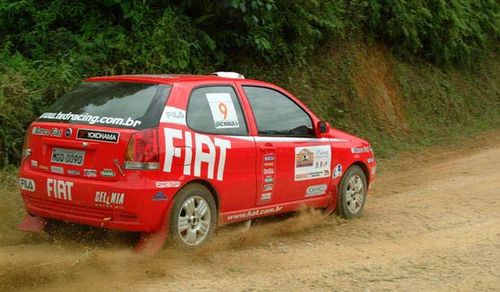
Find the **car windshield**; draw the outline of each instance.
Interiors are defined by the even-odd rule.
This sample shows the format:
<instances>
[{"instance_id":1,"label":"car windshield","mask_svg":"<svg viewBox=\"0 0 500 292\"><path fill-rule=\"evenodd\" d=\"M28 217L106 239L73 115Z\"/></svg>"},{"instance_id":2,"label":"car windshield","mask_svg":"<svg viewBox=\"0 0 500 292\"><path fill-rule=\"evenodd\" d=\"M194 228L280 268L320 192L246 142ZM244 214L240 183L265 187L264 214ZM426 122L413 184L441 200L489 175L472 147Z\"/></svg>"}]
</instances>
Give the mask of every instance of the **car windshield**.
<instances>
[{"instance_id":1,"label":"car windshield","mask_svg":"<svg viewBox=\"0 0 500 292\"><path fill-rule=\"evenodd\" d=\"M112 82L84 82L73 90L60 97L50 108L39 117L39 121L62 122L74 124L91 124L122 128L144 129L157 126L159 122L165 103L172 86L167 85L136 83Z\"/></svg>"}]
</instances>

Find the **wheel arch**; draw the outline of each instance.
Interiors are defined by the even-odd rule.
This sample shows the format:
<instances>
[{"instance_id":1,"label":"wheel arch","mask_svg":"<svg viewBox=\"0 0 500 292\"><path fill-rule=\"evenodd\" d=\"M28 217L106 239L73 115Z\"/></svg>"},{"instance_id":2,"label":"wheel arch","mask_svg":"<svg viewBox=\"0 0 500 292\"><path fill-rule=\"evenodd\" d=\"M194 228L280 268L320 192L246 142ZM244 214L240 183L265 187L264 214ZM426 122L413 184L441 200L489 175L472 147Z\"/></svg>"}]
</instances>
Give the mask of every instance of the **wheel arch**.
<instances>
[{"instance_id":1,"label":"wheel arch","mask_svg":"<svg viewBox=\"0 0 500 292\"><path fill-rule=\"evenodd\" d=\"M354 165L360 167L365 175L367 184L369 185L370 181L370 173L367 165L363 162L358 160L358 161L353 162L349 167L349 168Z\"/></svg>"},{"instance_id":2,"label":"wheel arch","mask_svg":"<svg viewBox=\"0 0 500 292\"><path fill-rule=\"evenodd\" d=\"M191 184L200 184L206 187L211 193L214 199L216 205L217 211L220 210L220 202L217 190L215 188L211 183L205 180L201 179L194 179L187 182L187 183L183 185L183 187L187 186Z\"/></svg>"}]
</instances>

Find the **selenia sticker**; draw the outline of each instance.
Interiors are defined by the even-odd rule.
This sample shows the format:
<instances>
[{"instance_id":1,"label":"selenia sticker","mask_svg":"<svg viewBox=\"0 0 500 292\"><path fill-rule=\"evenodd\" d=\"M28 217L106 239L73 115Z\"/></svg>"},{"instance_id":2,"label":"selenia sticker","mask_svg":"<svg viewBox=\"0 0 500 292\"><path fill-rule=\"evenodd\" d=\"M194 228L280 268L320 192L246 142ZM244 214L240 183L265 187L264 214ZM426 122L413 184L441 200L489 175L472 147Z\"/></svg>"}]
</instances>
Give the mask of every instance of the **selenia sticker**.
<instances>
[{"instance_id":1,"label":"selenia sticker","mask_svg":"<svg viewBox=\"0 0 500 292\"><path fill-rule=\"evenodd\" d=\"M215 129L232 128L239 128L239 123L233 103L230 94L226 93L207 93L206 96L210 107L214 122Z\"/></svg>"},{"instance_id":2,"label":"selenia sticker","mask_svg":"<svg viewBox=\"0 0 500 292\"><path fill-rule=\"evenodd\" d=\"M330 175L331 155L331 149L329 145L321 145L323 146L301 147L295 147L295 180L297 181L320 178L328 177Z\"/></svg>"}]
</instances>

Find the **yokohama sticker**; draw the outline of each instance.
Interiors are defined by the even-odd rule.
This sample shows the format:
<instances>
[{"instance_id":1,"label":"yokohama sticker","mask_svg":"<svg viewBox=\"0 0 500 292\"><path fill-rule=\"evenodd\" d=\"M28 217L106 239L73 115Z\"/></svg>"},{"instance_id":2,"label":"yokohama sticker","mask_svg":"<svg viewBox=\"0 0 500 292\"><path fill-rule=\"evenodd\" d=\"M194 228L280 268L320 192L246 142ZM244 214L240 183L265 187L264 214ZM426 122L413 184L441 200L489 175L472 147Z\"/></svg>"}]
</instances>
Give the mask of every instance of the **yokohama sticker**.
<instances>
[{"instance_id":1,"label":"yokohama sticker","mask_svg":"<svg viewBox=\"0 0 500 292\"><path fill-rule=\"evenodd\" d=\"M84 129L78 129L77 135L77 139L82 140L86 140L99 141L113 143L118 143L119 139L119 133L115 132L99 131Z\"/></svg>"},{"instance_id":2,"label":"yokohama sticker","mask_svg":"<svg viewBox=\"0 0 500 292\"><path fill-rule=\"evenodd\" d=\"M311 179L322 178L330 176L331 154L331 147L328 145L321 145L323 146L299 147L295 147L295 181L307 180Z\"/></svg>"}]
</instances>

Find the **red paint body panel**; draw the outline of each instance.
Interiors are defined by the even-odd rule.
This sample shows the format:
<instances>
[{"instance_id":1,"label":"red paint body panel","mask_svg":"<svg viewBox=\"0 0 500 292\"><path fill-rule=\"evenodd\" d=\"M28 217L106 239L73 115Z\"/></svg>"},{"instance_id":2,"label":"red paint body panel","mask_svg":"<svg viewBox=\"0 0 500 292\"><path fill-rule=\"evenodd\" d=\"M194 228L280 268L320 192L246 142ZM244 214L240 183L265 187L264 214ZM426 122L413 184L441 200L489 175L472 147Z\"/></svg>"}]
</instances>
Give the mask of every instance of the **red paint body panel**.
<instances>
[{"instance_id":1,"label":"red paint body panel","mask_svg":"<svg viewBox=\"0 0 500 292\"><path fill-rule=\"evenodd\" d=\"M159 168L152 170L138 170L122 169L131 138L141 131L130 128L117 128L108 126L35 121L28 130L30 154L22 161L19 174L21 191L27 211L32 215L101 227L128 231L153 232L165 227L174 196L182 186L194 181L201 181L214 190L221 224L297 210L305 206L334 209L336 202L337 187L344 172L355 163L364 167L369 183L373 183L376 165L370 145L364 140L335 129L330 129L328 133L320 133L316 126L320 120L296 98L286 91L272 84L255 80L224 78L213 76L175 75L170 77L157 75L91 77L85 82L113 82L167 84L172 85L162 117L155 131L159 152ZM212 86L217 85L231 86L237 94L248 130L248 135L240 136L199 133L189 128L185 121L186 113L189 114L188 101L192 90L200 86ZM315 128L316 137L303 138L291 137L259 137L252 109L243 89L243 85L261 86L276 90L287 96L302 108L310 117ZM85 152L84 165L68 165L50 162L54 148ZM116 142L82 140L75 137L79 130L86 130L115 133L119 135ZM301 173L301 169L308 167L308 154L322 157L316 166L321 170L317 174ZM35 134L34 128L50 131L56 129L56 136Z\"/></svg>"}]
</instances>

